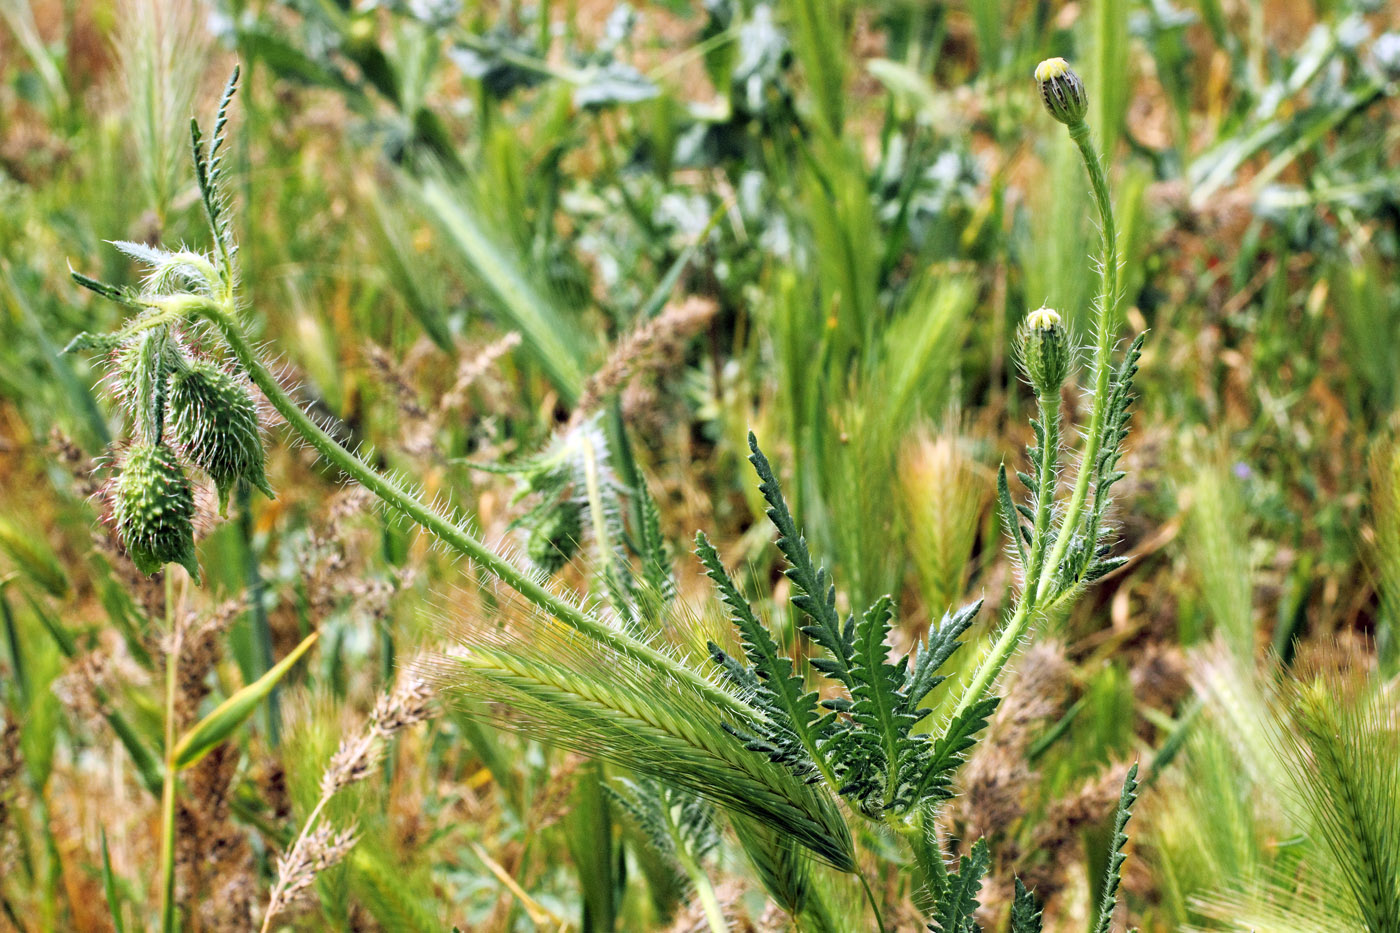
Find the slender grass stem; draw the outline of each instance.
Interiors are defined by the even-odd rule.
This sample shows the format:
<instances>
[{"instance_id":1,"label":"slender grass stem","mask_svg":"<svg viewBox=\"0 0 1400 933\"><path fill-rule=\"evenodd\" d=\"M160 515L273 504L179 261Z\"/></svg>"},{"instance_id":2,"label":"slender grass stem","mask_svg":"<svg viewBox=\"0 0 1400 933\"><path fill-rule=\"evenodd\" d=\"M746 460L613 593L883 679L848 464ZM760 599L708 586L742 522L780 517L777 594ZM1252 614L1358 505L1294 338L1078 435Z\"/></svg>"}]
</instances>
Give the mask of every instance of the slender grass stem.
<instances>
[{"instance_id":1,"label":"slender grass stem","mask_svg":"<svg viewBox=\"0 0 1400 933\"><path fill-rule=\"evenodd\" d=\"M171 641L166 660L165 685L165 733L164 740L165 762L162 792L161 879L162 916L161 929L164 933L172 933L176 928L175 877L174 871L176 822L175 814L177 770L174 764L174 751L176 744L175 706L177 690L178 659L181 648L181 629L175 623L172 579L168 571L165 580L165 606L167 626Z\"/></svg>"},{"instance_id":2,"label":"slender grass stem","mask_svg":"<svg viewBox=\"0 0 1400 933\"><path fill-rule=\"evenodd\" d=\"M682 846L677 846L676 854L684 870L694 885L696 895L700 901L709 927L712 933L729 933L729 928L724 916L722 907L707 874Z\"/></svg>"},{"instance_id":3,"label":"slender grass stem","mask_svg":"<svg viewBox=\"0 0 1400 933\"><path fill-rule=\"evenodd\" d=\"M315 826L320 815L332 796L324 793L318 800L315 806L304 822L301 830L294 842L285 851L289 853L295 852L303 845L310 832ZM260 927L260 933L268 933L272 921L276 915L271 909L271 903Z\"/></svg>"},{"instance_id":4,"label":"slender grass stem","mask_svg":"<svg viewBox=\"0 0 1400 933\"><path fill-rule=\"evenodd\" d=\"M887 933L887 929L884 923L880 909L866 878L863 872L856 871L856 874L860 881L865 894L874 915L879 933Z\"/></svg>"},{"instance_id":5,"label":"slender grass stem","mask_svg":"<svg viewBox=\"0 0 1400 933\"><path fill-rule=\"evenodd\" d=\"M616 631L572 605L460 526L425 503L336 442L291 399L261 362L227 307L207 301L190 309L217 328L233 354L253 382L294 431L331 464L362 485L389 506L409 518L456 551L479 564L539 608L583 634L690 687L723 708L746 717L753 713L744 703L664 653L636 639Z\"/></svg>"}]
</instances>

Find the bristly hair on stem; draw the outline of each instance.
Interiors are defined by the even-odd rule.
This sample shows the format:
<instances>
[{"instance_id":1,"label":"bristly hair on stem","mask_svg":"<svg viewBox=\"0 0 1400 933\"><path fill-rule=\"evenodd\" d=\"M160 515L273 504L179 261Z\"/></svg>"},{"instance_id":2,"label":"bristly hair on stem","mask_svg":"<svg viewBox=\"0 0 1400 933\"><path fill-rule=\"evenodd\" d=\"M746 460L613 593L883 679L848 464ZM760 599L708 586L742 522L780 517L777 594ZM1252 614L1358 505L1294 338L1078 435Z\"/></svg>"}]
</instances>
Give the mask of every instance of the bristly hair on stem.
<instances>
[{"instance_id":1,"label":"bristly hair on stem","mask_svg":"<svg viewBox=\"0 0 1400 933\"><path fill-rule=\"evenodd\" d=\"M1084 587L1122 565L1123 559L1110 556L1111 542L1104 529L1111 489L1125 475L1118 468L1127 432L1133 380L1137 370L1145 335L1137 335L1116 369L1111 358L1118 326L1118 250L1112 202L1104 160L1094 145L1084 116L1087 112L1084 84L1063 59L1044 61L1035 73L1040 92L1053 117L1066 126L1082 157L1100 222L1101 240L1098 262L1101 287L1096 303L1095 344L1092 359L1092 405L1072 489L1066 502L1055 501L1056 481L1060 468L1059 411L1045 352L1021 353L1028 383L1038 384L1039 417L1034 423L1036 442L1027 452L1036 475L1018 474L1034 496L1030 506L1014 501L1003 466L998 475L998 511L1024 578L1010 617L998 638L974 672L957 710L962 713L989 691L1037 619L1067 610ZM1037 331L1055 323L1041 311L1034 312L1026 327ZM1063 371L1057 363L1053 374L1057 379Z\"/></svg>"}]
</instances>

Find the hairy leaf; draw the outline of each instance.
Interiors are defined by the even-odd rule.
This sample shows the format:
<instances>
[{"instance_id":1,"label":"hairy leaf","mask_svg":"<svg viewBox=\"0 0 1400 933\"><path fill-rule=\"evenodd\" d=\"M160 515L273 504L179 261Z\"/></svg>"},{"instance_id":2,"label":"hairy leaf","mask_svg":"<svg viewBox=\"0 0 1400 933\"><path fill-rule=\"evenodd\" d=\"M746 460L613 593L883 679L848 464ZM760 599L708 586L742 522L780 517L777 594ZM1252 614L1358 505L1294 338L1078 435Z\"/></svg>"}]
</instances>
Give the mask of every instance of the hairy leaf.
<instances>
[{"instance_id":1,"label":"hairy leaf","mask_svg":"<svg viewBox=\"0 0 1400 933\"><path fill-rule=\"evenodd\" d=\"M928 928L938 933L975 933L980 930L974 918L975 913L980 905L977 899L983 877L990 863L990 853L985 839L979 839L972 848L970 854L961 858L959 871L951 873L940 883L941 890L937 892L933 920Z\"/></svg>"},{"instance_id":2,"label":"hairy leaf","mask_svg":"<svg viewBox=\"0 0 1400 933\"><path fill-rule=\"evenodd\" d=\"M1033 894L1027 889L1018 877L1015 881L1015 893L1011 913L1011 933L1042 933L1042 910Z\"/></svg>"},{"instance_id":3,"label":"hairy leaf","mask_svg":"<svg viewBox=\"0 0 1400 933\"><path fill-rule=\"evenodd\" d=\"M777 480L768 461L759 448L754 434L750 432L748 439L751 454L749 458L760 479L760 490L769 505L766 514L780 533L776 545L789 561L790 566L784 572L799 592L792 599L793 604L813 621L801 630L830 654L830 659L814 659L813 666L850 688L852 684L851 663L854 636L853 625L843 626L835 607L835 590L824 568L814 564L804 539L799 532L783 497Z\"/></svg>"},{"instance_id":4,"label":"hairy leaf","mask_svg":"<svg viewBox=\"0 0 1400 933\"><path fill-rule=\"evenodd\" d=\"M1124 830L1131 816L1131 809L1137 798L1138 783L1137 779L1138 767L1135 762L1126 775L1114 821L1114 828L1105 880L1096 923L1093 929L1095 933L1109 933L1113 914L1117 903L1117 894L1121 879L1121 869L1126 857L1123 848L1128 839Z\"/></svg>"},{"instance_id":5,"label":"hairy leaf","mask_svg":"<svg viewBox=\"0 0 1400 933\"><path fill-rule=\"evenodd\" d=\"M755 617L748 603L739 592L725 570L717 552L703 533L698 533L696 552L731 613L732 620L740 634L745 652L752 667L753 680L741 675L738 679L757 688L751 700L764 715L769 727L763 736L778 754L774 758L792 766L815 766L825 774L831 774L820 746L821 733L831 719L818 716L816 692L806 690L801 678L794 674L792 660L782 653L764 625ZM730 667L723 652L712 646L712 655L727 671Z\"/></svg>"},{"instance_id":6,"label":"hairy leaf","mask_svg":"<svg viewBox=\"0 0 1400 933\"><path fill-rule=\"evenodd\" d=\"M988 719L1001 700L993 696L984 698L972 704L959 716L950 722L942 737L933 743L931 751L926 758L913 762L909 773L900 783L909 787L908 795L912 800L946 799L952 797L951 784L952 773L965 761L965 753L975 742L974 736L987 725Z\"/></svg>"}]
</instances>

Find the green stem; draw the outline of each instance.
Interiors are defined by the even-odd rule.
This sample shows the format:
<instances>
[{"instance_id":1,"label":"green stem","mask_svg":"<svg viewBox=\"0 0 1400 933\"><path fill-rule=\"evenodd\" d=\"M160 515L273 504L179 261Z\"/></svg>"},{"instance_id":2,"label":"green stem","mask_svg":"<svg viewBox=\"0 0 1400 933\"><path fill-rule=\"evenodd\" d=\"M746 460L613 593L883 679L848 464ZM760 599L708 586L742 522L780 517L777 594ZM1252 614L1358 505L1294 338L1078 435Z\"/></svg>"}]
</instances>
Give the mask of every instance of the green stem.
<instances>
[{"instance_id":1,"label":"green stem","mask_svg":"<svg viewBox=\"0 0 1400 933\"><path fill-rule=\"evenodd\" d=\"M1041 394L1039 398L1040 414L1044 435L1037 489L1037 507L1025 584L1013 611L1012 618L1003 629L992 649L980 663L968 688L963 694L953 716L956 720L988 691L1007 663L1035 617L1034 611L1040 595L1040 587L1034 582L1040 579L1047 541L1050 534L1050 522L1055 488L1059 443L1060 400L1057 394Z\"/></svg>"},{"instance_id":2,"label":"green stem","mask_svg":"<svg viewBox=\"0 0 1400 933\"><path fill-rule=\"evenodd\" d=\"M879 933L887 933L879 907L876 900L863 872L857 871L857 876L861 883L863 889L874 915Z\"/></svg>"},{"instance_id":3,"label":"green stem","mask_svg":"<svg viewBox=\"0 0 1400 933\"><path fill-rule=\"evenodd\" d=\"M729 933L729 928L725 919L721 905L707 874L678 841L676 851L683 869L694 885L697 897L700 899L707 921L712 933Z\"/></svg>"},{"instance_id":4,"label":"green stem","mask_svg":"<svg viewBox=\"0 0 1400 933\"><path fill-rule=\"evenodd\" d=\"M459 553L478 563L536 606L590 638L687 685L721 707L746 717L753 715L748 706L697 673L645 643L614 630L575 607L493 550L452 520L444 516L345 449L303 412L262 364L228 310L207 301L191 310L209 320L221 333L230 350L254 384L294 430L329 463L365 487L386 504L406 516Z\"/></svg>"},{"instance_id":5,"label":"green stem","mask_svg":"<svg viewBox=\"0 0 1400 933\"><path fill-rule=\"evenodd\" d=\"M1011 619L1004 627L990 652L984 656L967 688L963 692L950 721L957 721L973 703L978 701L986 694L1009 660L1029 626L1032 619L1031 605L1033 601L1028 587L1022 594L1016 605Z\"/></svg>"},{"instance_id":6,"label":"green stem","mask_svg":"<svg viewBox=\"0 0 1400 933\"><path fill-rule=\"evenodd\" d=\"M887 817L887 823L905 841L914 857L914 863L922 877L919 883L930 888L933 878L946 876L946 868L943 862L943 854L939 851L936 837L929 830L932 811L921 806L902 818L891 815Z\"/></svg>"},{"instance_id":7,"label":"green stem","mask_svg":"<svg viewBox=\"0 0 1400 933\"><path fill-rule=\"evenodd\" d=\"M162 917L161 927L162 933L172 933L176 928L175 877L174 871L176 822L175 817L176 783L178 776L173 760L176 738L175 707L176 702L178 657L180 652L180 633L174 621L173 592L171 577L167 573L165 585L167 625L172 640L166 658L165 695L165 760L162 801L161 867Z\"/></svg>"},{"instance_id":8,"label":"green stem","mask_svg":"<svg viewBox=\"0 0 1400 933\"><path fill-rule=\"evenodd\" d=\"M1044 560L1046 542L1049 536L1050 519L1053 505L1060 443L1060 399L1058 391L1051 393L1043 393L1038 396L1040 421L1044 440L1041 446L1035 520L1032 537L1032 551L1022 599L1030 598L1032 610L1039 591L1038 585Z\"/></svg>"},{"instance_id":9,"label":"green stem","mask_svg":"<svg viewBox=\"0 0 1400 933\"><path fill-rule=\"evenodd\" d=\"M1100 220L1101 236L1100 272L1102 288L1097 307L1093 408L1074 489L1048 561L1042 567L1036 590L1036 599L1045 595L1071 541L1076 534L1101 444L1111 370L1110 358L1116 326L1118 261L1116 231L1106 171L1101 158L1091 141L1088 124L1081 122L1069 127L1070 135L1080 150L1089 178Z\"/></svg>"},{"instance_id":10,"label":"green stem","mask_svg":"<svg viewBox=\"0 0 1400 933\"><path fill-rule=\"evenodd\" d=\"M1116 325L1118 267L1115 224L1105 167L1091 140L1087 123L1082 122L1068 127L1071 137L1079 148L1085 164L1100 219L1101 235L1100 271L1102 288L1097 307L1093 405L1075 485L1048 558L1042 553L1050 531L1048 510L1053 494L1054 472L1046 470L1050 457L1043 458L1030 573L1011 617L992 649L980 663L953 716L959 716L989 690L1010 659L1036 616L1034 610L1049 593L1056 573L1072 540L1080 530L1079 526L1102 441L1111 370L1110 357ZM1051 420L1045 398L1041 400L1042 418ZM1058 398L1053 413L1058 436ZM1058 603L1064 594L1056 594L1051 605ZM1050 429L1047 424L1047 454L1049 449Z\"/></svg>"}]
</instances>

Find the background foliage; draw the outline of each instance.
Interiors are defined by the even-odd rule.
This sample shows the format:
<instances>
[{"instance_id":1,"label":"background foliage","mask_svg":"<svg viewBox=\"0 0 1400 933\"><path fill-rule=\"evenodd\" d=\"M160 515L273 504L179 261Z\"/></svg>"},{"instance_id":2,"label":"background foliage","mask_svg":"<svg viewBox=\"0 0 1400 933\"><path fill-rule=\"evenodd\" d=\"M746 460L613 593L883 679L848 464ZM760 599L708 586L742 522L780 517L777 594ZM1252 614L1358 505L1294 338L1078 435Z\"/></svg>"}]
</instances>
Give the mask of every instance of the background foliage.
<instances>
[{"instance_id":1,"label":"background foliage","mask_svg":"<svg viewBox=\"0 0 1400 933\"><path fill-rule=\"evenodd\" d=\"M238 495L220 523L214 489L199 491L203 585L139 575L108 530L103 485L124 418L93 361L60 353L74 333L114 329L122 310L71 285L68 263L109 281L136 285L142 269L102 239L209 245L186 146L189 115L210 112L235 59L244 81L224 159L249 319L280 355L283 382L349 444L373 443L373 462L472 512L487 538L509 540L566 586L600 599L609 525L577 505L566 437L607 446L617 490L648 488L659 509L615 518L671 543L680 605L703 617L709 583L686 543L704 527L743 594L786 647L807 645L748 463L747 431L758 434L812 548L856 611L894 595L893 642L908 649L970 594L986 601L969 635L984 641L1014 582L992 503L998 462L1022 463L1033 396L1011 365L1012 334L1029 309L1049 304L1084 333L1096 282L1086 261L1097 239L1077 151L1042 111L1029 76L1037 60L1061 54L1080 66L1115 186L1128 330L1150 330L1114 519L1128 561L1022 653L943 820L949 839L993 841L979 915L992 929L1009 920L1018 875L1044 902L1047 929L1091 926L1124 773L1137 760L1144 782L1117 920L1150 929L1332 930L1393 923L1399 828L1362 825L1396 795L1393 691L1400 606L1399 286L1395 81L1400 72L1400 22L1385 3L1158 0L903 2L709 0L705 3L183 2L0 0L0 699L0 922L25 930L144 928L159 904L160 761L162 664L161 620L188 619L177 715L189 726L318 631L320 641L239 733L190 769L174 859L186 929L243 929L266 902L277 859L317 800L327 759L363 723L406 659L464 620L529 622L528 613L269 432L271 502ZM577 756L452 711L390 737L369 778L332 800L327 818L360 826L359 846L280 922L303 928L702 930L708 899L739 929L790 929L773 891L821 888L837 929L864 929L856 880L794 855L756 825L721 832L705 814ZM893 929L912 928L911 895L887 860L870 878ZM757 877L739 851L763 852L772 877Z\"/></svg>"}]
</instances>

